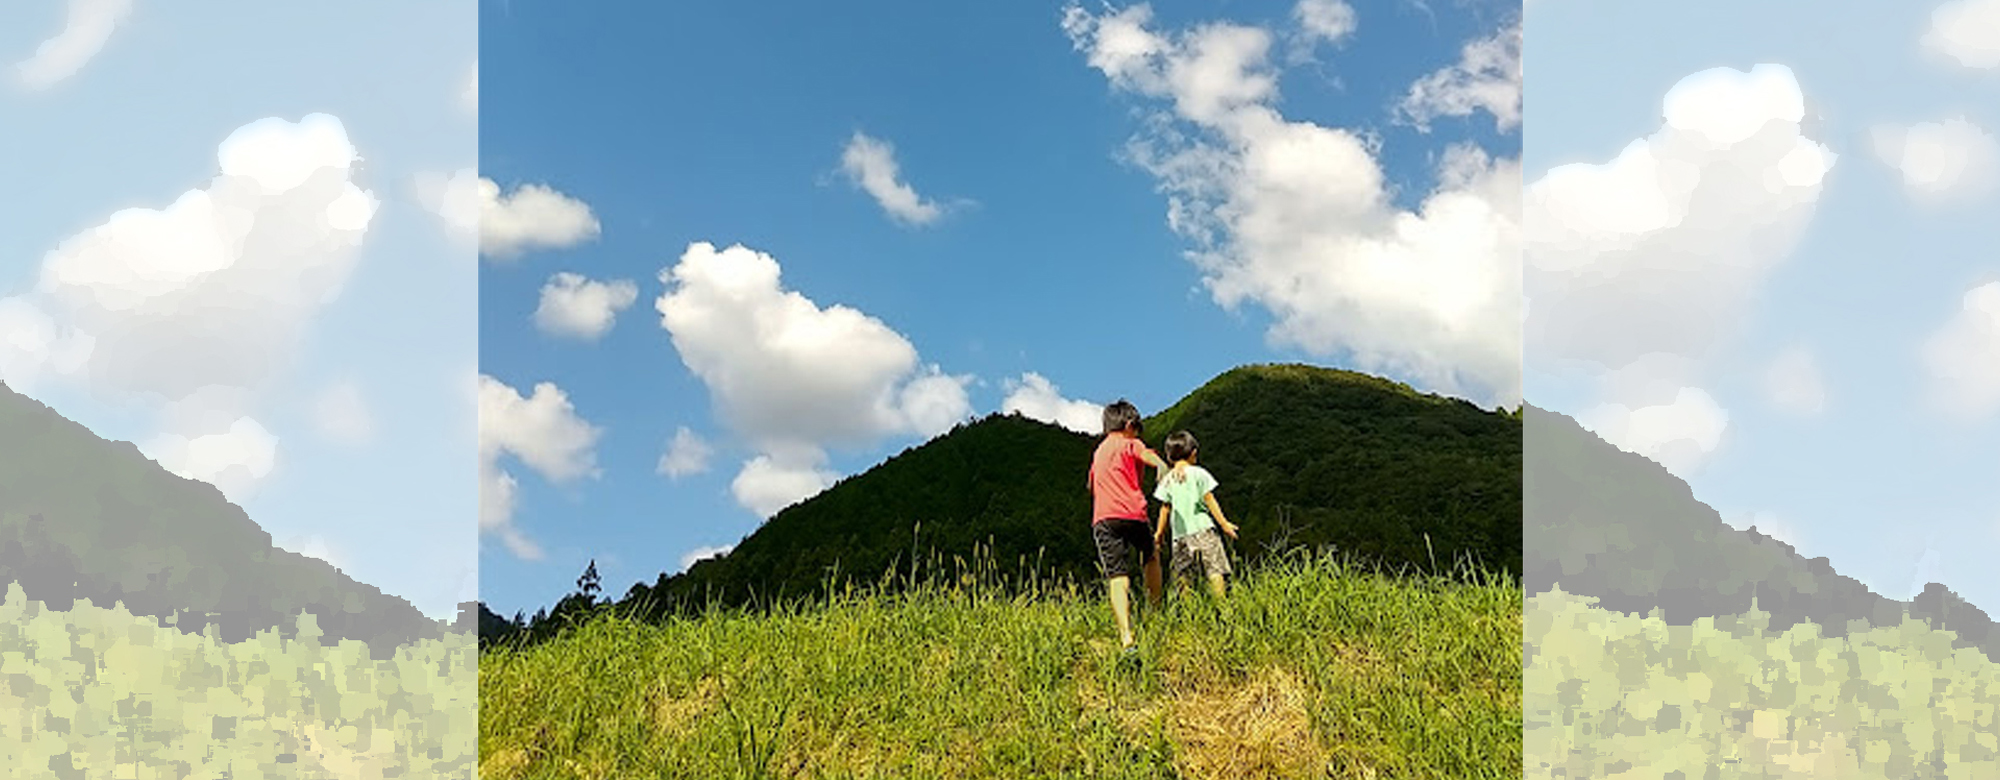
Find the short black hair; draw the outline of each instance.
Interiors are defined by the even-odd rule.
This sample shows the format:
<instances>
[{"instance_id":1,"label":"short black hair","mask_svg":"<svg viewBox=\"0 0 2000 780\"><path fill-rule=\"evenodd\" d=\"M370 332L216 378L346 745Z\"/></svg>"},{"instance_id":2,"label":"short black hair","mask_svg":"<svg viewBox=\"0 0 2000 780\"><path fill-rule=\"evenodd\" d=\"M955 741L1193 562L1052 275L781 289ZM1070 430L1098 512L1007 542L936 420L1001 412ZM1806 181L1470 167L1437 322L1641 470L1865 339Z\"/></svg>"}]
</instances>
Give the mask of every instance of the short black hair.
<instances>
[{"instance_id":1,"label":"short black hair","mask_svg":"<svg viewBox=\"0 0 2000 780\"><path fill-rule=\"evenodd\" d=\"M1136 406L1122 398L1105 407L1103 414L1103 426L1105 435L1132 429L1136 432L1143 432L1143 424Z\"/></svg>"},{"instance_id":2,"label":"short black hair","mask_svg":"<svg viewBox=\"0 0 2000 780\"><path fill-rule=\"evenodd\" d=\"M1167 437L1164 443L1164 449L1167 461L1178 461L1185 460L1194 455L1198 449L1198 445L1194 436L1187 431L1183 430L1174 433Z\"/></svg>"}]
</instances>

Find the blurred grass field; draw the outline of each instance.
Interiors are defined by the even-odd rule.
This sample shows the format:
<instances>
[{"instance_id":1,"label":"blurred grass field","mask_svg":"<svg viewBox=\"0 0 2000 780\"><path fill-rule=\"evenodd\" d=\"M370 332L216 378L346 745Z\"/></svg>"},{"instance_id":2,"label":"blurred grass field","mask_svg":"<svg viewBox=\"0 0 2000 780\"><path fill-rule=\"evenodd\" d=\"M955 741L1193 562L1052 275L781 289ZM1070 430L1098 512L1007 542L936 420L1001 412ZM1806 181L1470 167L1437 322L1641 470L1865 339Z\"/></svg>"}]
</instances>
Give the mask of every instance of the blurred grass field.
<instances>
[{"instance_id":1,"label":"blurred grass field","mask_svg":"<svg viewBox=\"0 0 2000 780\"><path fill-rule=\"evenodd\" d=\"M1120 659L1102 585L1001 587L966 573L909 587L850 589L816 603L755 612L714 610L653 625L603 610L547 642L490 648L479 658L479 759L482 778L1160 778L1521 778L1522 595L1517 583L1498 577L1391 577L1324 556L1298 556L1248 569L1224 601L1171 588L1164 608L1138 610L1139 657Z\"/></svg>"}]
</instances>

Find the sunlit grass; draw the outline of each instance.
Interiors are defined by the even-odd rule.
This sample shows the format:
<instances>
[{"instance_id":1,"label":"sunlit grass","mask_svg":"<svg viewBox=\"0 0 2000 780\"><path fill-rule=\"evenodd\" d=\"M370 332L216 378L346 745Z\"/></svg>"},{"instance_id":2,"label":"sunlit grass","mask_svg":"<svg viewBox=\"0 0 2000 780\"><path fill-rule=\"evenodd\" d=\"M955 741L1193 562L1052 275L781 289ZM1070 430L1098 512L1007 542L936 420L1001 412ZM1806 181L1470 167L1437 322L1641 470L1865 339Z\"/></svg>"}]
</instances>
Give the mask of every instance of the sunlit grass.
<instances>
[{"instance_id":1,"label":"sunlit grass","mask_svg":"<svg viewBox=\"0 0 2000 780\"><path fill-rule=\"evenodd\" d=\"M613 777L1027 778L1302 777L1520 778L1522 597L1516 583L1496 578L1389 577L1326 558L1298 558L1248 571L1221 603L1198 591L1170 595L1163 609L1138 611L1140 656L1121 660L1102 587L997 588L968 575L897 590L848 590L815 604L765 612L714 610L653 626L605 612L538 646L488 650L479 661L481 776L486 778Z\"/></svg>"}]
</instances>

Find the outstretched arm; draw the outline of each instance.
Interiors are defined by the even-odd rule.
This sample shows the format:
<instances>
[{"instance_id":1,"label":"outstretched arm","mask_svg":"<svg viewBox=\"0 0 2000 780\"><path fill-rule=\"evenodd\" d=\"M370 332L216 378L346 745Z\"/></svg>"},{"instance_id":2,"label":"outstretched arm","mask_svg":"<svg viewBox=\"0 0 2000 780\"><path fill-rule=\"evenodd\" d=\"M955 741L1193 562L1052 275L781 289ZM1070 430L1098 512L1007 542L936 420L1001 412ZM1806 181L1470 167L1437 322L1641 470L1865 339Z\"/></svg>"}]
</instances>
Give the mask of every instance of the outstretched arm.
<instances>
[{"instance_id":1,"label":"outstretched arm","mask_svg":"<svg viewBox=\"0 0 2000 780\"><path fill-rule=\"evenodd\" d=\"M1227 520L1211 492L1203 495L1203 502L1221 530L1231 538L1237 538L1237 526Z\"/></svg>"},{"instance_id":2,"label":"outstretched arm","mask_svg":"<svg viewBox=\"0 0 2000 780\"><path fill-rule=\"evenodd\" d=\"M1185 464L1169 464L1153 450L1148 448L1142 450L1140 458L1146 463L1162 473L1171 473L1177 480L1181 478L1185 471Z\"/></svg>"}]
</instances>

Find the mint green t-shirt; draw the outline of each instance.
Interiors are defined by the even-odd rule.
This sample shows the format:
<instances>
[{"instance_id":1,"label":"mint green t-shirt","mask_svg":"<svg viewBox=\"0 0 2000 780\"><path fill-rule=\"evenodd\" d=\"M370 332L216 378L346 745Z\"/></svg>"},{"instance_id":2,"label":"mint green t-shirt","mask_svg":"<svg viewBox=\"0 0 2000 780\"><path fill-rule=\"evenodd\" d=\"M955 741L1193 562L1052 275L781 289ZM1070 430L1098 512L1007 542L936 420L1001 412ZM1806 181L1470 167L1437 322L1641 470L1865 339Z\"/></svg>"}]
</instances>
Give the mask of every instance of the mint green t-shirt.
<instances>
[{"instance_id":1,"label":"mint green t-shirt","mask_svg":"<svg viewBox=\"0 0 2000 780\"><path fill-rule=\"evenodd\" d=\"M1153 496L1169 506L1173 539L1177 539L1198 533L1215 526L1202 499L1216 488L1218 483L1210 473L1199 466L1188 465L1181 480L1176 480L1169 474L1161 475Z\"/></svg>"}]
</instances>

